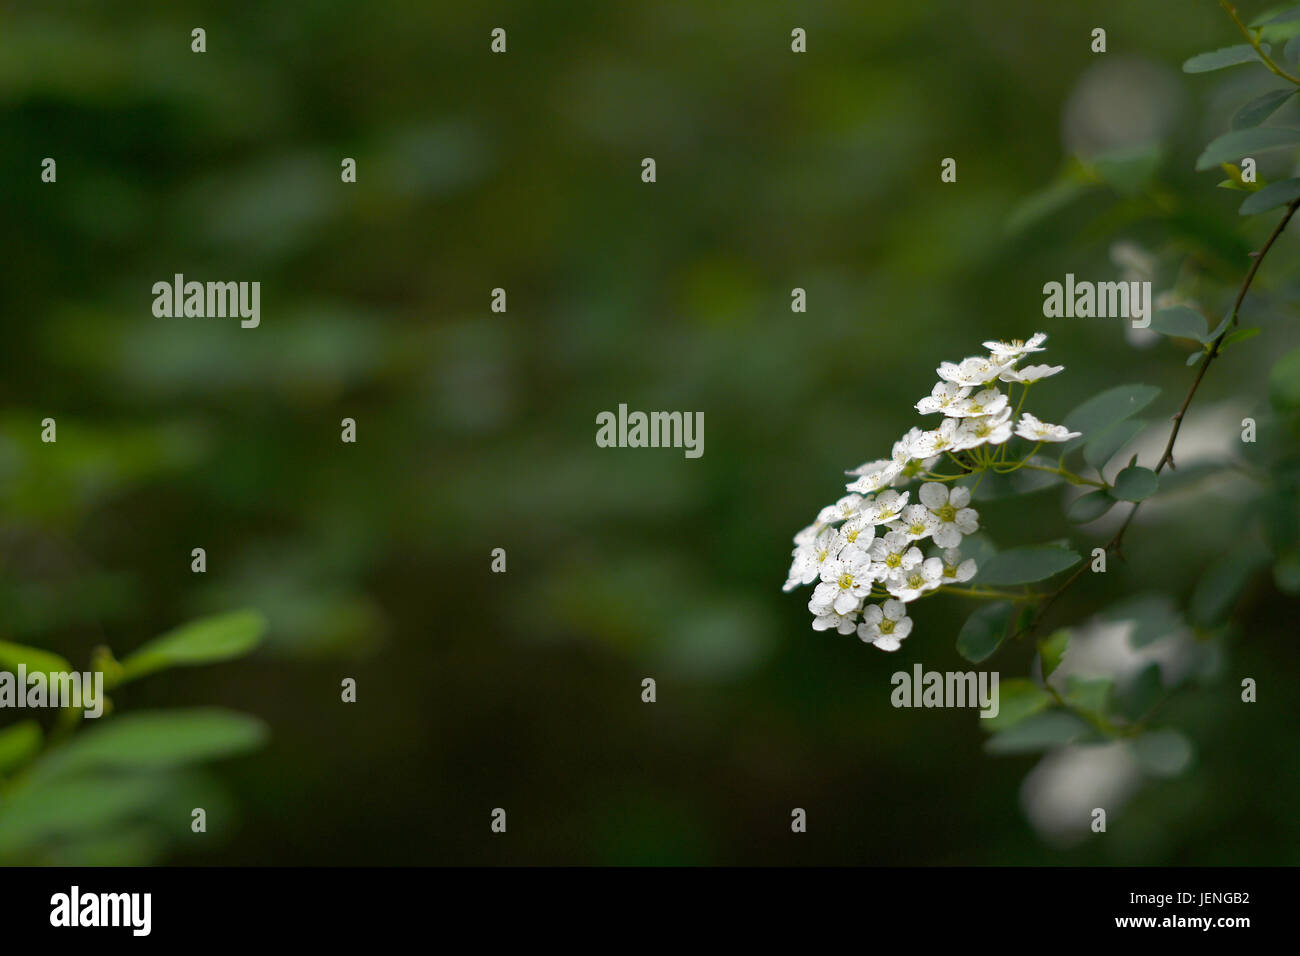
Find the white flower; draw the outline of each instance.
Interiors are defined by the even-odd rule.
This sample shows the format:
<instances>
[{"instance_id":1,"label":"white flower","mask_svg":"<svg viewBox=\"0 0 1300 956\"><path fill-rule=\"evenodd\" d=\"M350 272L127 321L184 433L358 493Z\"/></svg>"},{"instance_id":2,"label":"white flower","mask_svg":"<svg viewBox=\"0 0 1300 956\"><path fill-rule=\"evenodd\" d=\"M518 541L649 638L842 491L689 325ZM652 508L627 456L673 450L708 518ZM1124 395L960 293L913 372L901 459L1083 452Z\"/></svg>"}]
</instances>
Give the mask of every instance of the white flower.
<instances>
[{"instance_id":1,"label":"white flower","mask_svg":"<svg viewBox=\"0 0 1300 956\"><path fill-rule=\"evenodd\" d=\"M928 591L938 588L942 582L943 564L939 558L929 558L908 571L896 571L886 582L887 589L892 596L905 603L915 600Z\"/></svg>"},{"instance_id":2,"label":"white flower","mask_svg":"<svg viewBox=\"0 0 1300 956\"><path fill-rule=\"evenodd\" d=\"M1042 344L1047 338L1046 333L1035 333L1026 343L1015 339L1009 342L997 341L983 342L984 347L990 350L991 358L995 361L1015 361L1029 353L1043 351Z\"/></svg>"},{"instance_id":3,"label":"white flower","mask_svg":"<svg viewBox=\"0 0 1300 956\"><path fill-rule=\"evenodd\" d=\"M935 529L932 533L935 543L942 548L956 548L964 535L974 534L978 529L978 513L970 507L971 493L967 487L949 487L938 483L925 483L919 490L920 501L934 519Z\"/></svg>"},{"instance_id":4,"label":"white flower","mask_svg":"<svg viewBox=\"0 0 1300 956\"><path fill-rule=\"evenodd\" d=\"M886 601L881 605L868 605L863 612L863 620L856 630L860 639L886 651L895 651L901 646L900 642L910 634L913 622L906 615L906 607L902 602L891 599Z\"/></svg>"},{"instance_id":5,"label":"white flower","mask_svg":"<svg viewBox=\"0 0 1300 956\"><path fill-rule=\"evenodd\" d=\"M961 386L982 386L996 380L1003 370L1014 364L1014 360L1001 360L988 357L968 357L958 364L947 362L941 363L937 371L938 376L945 381Z\"/></svg>"},{"instance_id":6,"label":"white flower","mask_svg":"<svg viewBox=\"0 0 1300 956\"><path fill-rule=\"evenodd\" d=\"M1071 432L1064 426L1042 422L1032 415L1026 412L1016 427L1016 435L1037 442L1060 442L1081 436L1082 432Z\"/></svg>"},{"instance_id":7,"label":"white flower","mask_svg":"<svg viewBox=\"0 0 1300 956\"><path fill-rule=\"evenodd\" d=\"M853 634L857 627L857 608L846 614L838 614L833 609L814 617L812 624L813 630L822 631L834 628L842 635Z\"/></svg>"},{"instance_id":8,"label":"white flower","mask_svg":"<svg viewBox=\"0 0 1300 956\"><path fill-rule=\"evenodd\" d=\"M813 524L803 529L794 536L793 542L800 546L808 544L815 540L822 530L826 527L826 523L818 521Z\"/></svg>"},{"instance_id":9,"label":"white flower","mask_svg":"<svg viewBox=\"0 0 1300 956\"><path fill-rule=\"evenodd\" d=\"M861 475L856 481L846 485L846 489L855 493L868 494L878 491L889 486L902 470L902 466L897 462L890 460L881 460L861 466L859 470L849 473Z\"/></svg>"},{"instance_id":10,"label":"white flower","mask_svg":"<svg viewBox=\"0 0 1300 956\"><path fill-rule=\"evenodd\" d=\"M848 519L857 513L863 500L859 494L851 494L839 499L835 504L822 509L817 518L818 522L826 524L837 521Z\"/></svg>"},{"instance_id":11,"label":"white flower","mask_svg":"<svg viewBox=\"0 0 1300 956\"><path fill-rule=\"evenodd\" d=\"M845 475L858 476L875 472L890 464L890 460L880 459L864 463L851 470L845 471Z\"/></svg>"},{"instance_id":12,"label":"white flower","mask_svg":"<svg viewBox=\"0 0 1300 956\"><path fill-rule=\"evenodd\" d=\"M951 382L945 382L941 381L934 386L930 396L923 398L916 403L915 407L921 414L927 414L944 411L954 403L967 397L973 389L969 386L960 386Z\"/></svg>"},{"instance_id":13,"label":"white flower","mask_svg":"<svg viewBox=\"0 0 1300 956\"><path fill-rule=\"evenodd\" d=\"M956 548L948 548L943 551L942 558L942 577L945 583L964 583L973 577L977 569L976 562L972 559L962 560L960 551Z\"/></svg>"},{"instance_id":14,"label":"white flower","mask_svg":"<svg viewBox=\"0 0 1300 956\"><path fill-rule=\"evenodd\" d=\"M920 427L913 427L893 445L892 454L893 461L902 467L892 484L904 484L930 469L939 458L917 456L917 441L925 433Z\"/></svg>"},{"instance_id":15,"label":"white flower","mask_svg":"<svg viewBox=\"0 0 1300 956\"><path fill-rule=\"evenodd\" d=\"M810 584L819 577L822 564L840 551L839 535L835 529L824 527L814 540L798 547L792 553L793 559L783 590L788 592L801 585Z\"/></svg>"},{"instance_id":16,"label":"white flower","mask_svg":"<svg viewBox=\"0 0 1300 956\"><path fill-rule=\"evenodd\" d=\"M877 578L874 572L874 565L865 550L848 549L845 557L827 559L821 566L821 582L815 589L808 608L816 615L823 616L829 609L838 614L846 614L855 609L870 592L871 586Z\"/></svg>"},{"instance_id":17,"label":"white flower","mask_svg":"<svg viewBox=\"0 0 1300 956\"><path fill-rule=\"evenodd\" d=\"M962 420L955 434L952 446L954 450L965 450L985 444L1000 445L1012 437L1011 408L1004 408L997 414Z\"/></svg>"},{"instance_id":18,"label":"white flower","mask_svg":"<svg viewBox=\"0 0 1300 956\"><path fill-rule=\"evenodd\" d=\"M923 503L906 506L901 515L898 524L890 526L897 532L904 534L911 540L919 540L935 533L939 528L939 520Z\"/></svg>"},{"instance_id":19,"label":"white flower","mask_svg":"<svg viewBox=\"0 0 1300 956\"><path fill-rule=\"evenodd\" d=\"M938 428L922 433L915 441L913 447L918 458L928 458L940 455L944 452L955 450L959 424L958 420L950 418L945 418Z\"/></svg>"},{"instance_id":20,"label":"white flower","mask_svg":"<svg viewBox=\"0 0 1300 956\"><path fill-rule=\"evenodd\" d=\"M877 580L885 579L896 570L906 571L921 563L923 557L919 548L915 547L907 535L897 531L890 531L881 538L877 538L869 548L868 554L872 562L872 573Z\"/></svg>"},{"instance_id":21,"label":"white flower","mask_svg":"<svg viewBox=\"0 0 1300 956\"><path fill-rule=\"evenodd\" d=\"M1020 369L1010 368L1003 371L1000 376L1001 382L1029 384L1058 373L1063 370L1065 366L1031 365Z\"/></svg>"},{"instance_id":22,"label":"white flower","mask_svg":"<svg viewBox=\"0 0 1300 956\"><path fill-rule=\"evenodd\" d=\"M868 505L864 502L863 509L840 526L838 534L837 550L855 548L865 551L873 541L876 535L875 524L868 510Z\"/></svg>"},{"instance_id":23,"label":"white flower","mask_svg":"<svg viewBox=\"0 0 1300 956\"><path fill-rule=\"evenodd\" d=\"M1008 404L1008 397L995 388L986 388L965 399L955 403L945 411L946 416L965 418L999 414Z\"/></svg>"},{"instance_id":24,"label":"white flower","mask_svg":"<svg viewBox=\"0 0 1300 956\"><path fill-rule=\"evenodd\" d=\"M888 524L899 517L907 503L910 496L910 492L901 492L890 490L881 493L869 502L864 504L861 510L863 514L869 516L873 524L878 525Z\"/></svg>"}]
</instances>

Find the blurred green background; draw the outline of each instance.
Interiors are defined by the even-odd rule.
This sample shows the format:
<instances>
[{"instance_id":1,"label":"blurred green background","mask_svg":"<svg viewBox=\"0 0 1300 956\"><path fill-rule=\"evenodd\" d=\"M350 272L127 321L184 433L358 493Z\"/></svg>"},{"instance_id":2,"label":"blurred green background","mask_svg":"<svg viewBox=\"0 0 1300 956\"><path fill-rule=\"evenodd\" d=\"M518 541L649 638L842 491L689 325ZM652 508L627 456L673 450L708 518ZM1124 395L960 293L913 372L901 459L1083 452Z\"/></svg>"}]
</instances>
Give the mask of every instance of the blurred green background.
<instances>
[{"instance_id":1,"label":"blurred green background","mask_svg":"<svg viewBox=\"0 0 1300 956\"><path fill-rule=\"evenodd\" d=\"M0 638L52 649L81 664L98 643L122 653L192 617L252 606L272 625L258 655L208 669L171 672L114 695L118 711L212 703L260 715L272 729L265 749L209 767L193 784L214 788L207 835L190 834L188 811L120 823L141 838L91 850L52 842L34 860L251 864L706 863L1294 863L1300 861L1296 605L1263 578L1249 592L1203 690L1174 699L1164 714L1197 748L1190 771L1137 789L1100 837L1054 841L1026 817L1021 785L1038 758L989 756L973 711L892 709L889 676L898 669L965 670L952 645L967 607L952 598L926 602L898 655L810 629L805 592L782 594L792 534L843 492L843 470L888 453L943 361L976 353L984 339L1050 333L1046 358L1067 370L1039 390L1037 413L1053 421L1105 386L1141 380L1164 388L1155 418L1172 413L1192 376L1177 341L1135 348L1116 322L1042 318L1042 283L1064 277L1117 278L1110 247L1119 239L1196 258L1204 304L1222 311L1270 217L1248 223L1193 160L1241 102L1272 87L1260 71L1184 77L1183 58L1240 40L1214 1L846 3L316 2L8 4L0 14L0 243L4 264L0 390ZM1162 588L1180 599L1237 532L1214 487L1143 514L1111 574L1086 579L1053 609L1053 621L1077 622L1131 592ZM1284 236L1245 311L1265 332L1214 366L1187 426L1223 420L1222 445L1236 437L1237 409L1262 405L1269 359L1297 344L1298 242ZM262 282L262 327L243 331L235 320L154 318L150 286L179 272L192 279ZM595 415L619 407L704 412L705 455L595 447ZM1039 196L1072 157L1159 144L1157 202L1121 188ZM1062 535L1088 550L1110 534L1063 524L1059 490L985 509L990 538L1005 546ZM1007 677L1028 674L1031 649L1012 646L991 662ZM1260 680L1260 703L1239 702L1240 677ZM58 445L38 442L43 417L58 419ZM508 54L489 53L491 28L508 30ZM358 443L339 443L340 418L357 419ZM508 835L489 833L492 808L508 810ZM808 833L790 834L791 808L808 810ZM340 183L341 158L357 158L358 183ZM807 289L808 314L790 313L791 288ZM208 573L190 573L191 548L207 548ZM791 28L808 30L808 54L790 52ZM958 160L958 183L939 182L942 158ZM339 702L342 678L358 680L358 703ZM45 156L58 160L57 184L38 179ZM507 289L508 313L488 310L494 287ZM658 703L640 702L645 676L658 680ZM207 53L190 53L192 28L207 30ZM490 573L495 547L507 549L508 573ZM1108 53L1089 50L1096 26L1108 30ZM658 182L640 182L645 156L657 160Z\"/></svg>"}]
</instances>

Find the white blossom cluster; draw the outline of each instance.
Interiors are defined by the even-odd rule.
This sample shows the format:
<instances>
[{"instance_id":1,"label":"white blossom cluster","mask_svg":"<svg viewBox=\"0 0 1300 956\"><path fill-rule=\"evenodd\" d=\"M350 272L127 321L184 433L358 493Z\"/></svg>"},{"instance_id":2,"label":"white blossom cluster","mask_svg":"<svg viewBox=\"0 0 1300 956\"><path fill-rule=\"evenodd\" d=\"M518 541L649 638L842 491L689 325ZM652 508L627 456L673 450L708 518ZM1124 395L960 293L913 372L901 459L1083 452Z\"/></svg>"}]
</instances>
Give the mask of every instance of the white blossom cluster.
<instances>
[{"instance_id":1,"label":"white blossom cluster","mask_svg":"<svg viewBox=\"0 0 1300 956\"><path fill-rule=\"evenodd\" d=\"M1066 441L1079 435L1061 426L1045 423L1026 412L1015 422L1009 396L997 384L1022 385L1021 401L1030 384L1060 372L1063 366L1018 365L1028 354L1040 352L1047 335L1039 332L1026 342L984 342L989 354L938 366L939 383L914 406L924 415L939 413L943 419L935 429L912 428L894 444L889 458L868 462L847 473L855 479L845 487L849 494L821 510L814 523L797 533L785 591L817 582L808 605L816 631L835 629L841 634L857 633L860 639L886 651L896 651L913 628L906 605L942 586L967 582L976 574L976 561L961 558L961 540L979 529L979 514L971 506L971 488L944 483L991 467L1014 468L1016 460L1006 460L1004 445L1015 435L1035 443ZM934 470L945 457L962 468L957 474L937 475ZM901 489L915 481L921 482L915 493ZM928 558L921 550L927 543L932 546Z\"/></svg>"}]
</instances>

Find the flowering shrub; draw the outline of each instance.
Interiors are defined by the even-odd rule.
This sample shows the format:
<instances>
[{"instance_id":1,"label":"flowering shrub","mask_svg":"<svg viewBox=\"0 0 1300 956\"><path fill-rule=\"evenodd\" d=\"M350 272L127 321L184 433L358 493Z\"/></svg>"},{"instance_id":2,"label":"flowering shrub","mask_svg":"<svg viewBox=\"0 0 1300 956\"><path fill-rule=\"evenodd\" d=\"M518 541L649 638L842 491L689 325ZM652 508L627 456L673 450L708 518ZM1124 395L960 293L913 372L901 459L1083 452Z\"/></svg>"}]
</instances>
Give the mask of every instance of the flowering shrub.
<instances>
[{"instance_id":1,"label":"flowering shrub","mask_svg":"<svg viewBox=\"0 0 1300 956\"><path fill-rule=\"evenodd\" d=\"M1300 596L1300 349L1285 340L1295 315L1285 296L1252 293L1266 258L1277 273L1287 228L1300 208L1300 176L1294 161L1300 129L1267 124L1300 93L1300 4L1246 22L1228 0L1219 1L1246 42L1193 56L1182 67L1190 75L1249 65L1267 70L1278 83L1239 106L1227 131L1209 143L1193 164L1197 172L1222 171L1221 190L1184 204L1162 183L1163 143L1071 158L1060 177L1011 216L1011 231L1023 230L1084 193L1103 224L1141 222L1164 243L1151 252L1125 239L1111 244L1113 262L1155 310L1122 329L1129 345L1178 354L1192 370L1180 400L1162 422L1137 417L1160 397L1160 389L1146 384L1118 385L1088 399L1055 426L1024 409L1032 384L1063 370L1058 366L1024 364L1046 341L1041 333L1024 342L985 342L989 353L939 365L937 382L915 409L943 419L932 429L913 428L894 445L890 456L855 468L848 492L798 534L785 590L815 584L809 605L814 629L853 633L882 650L897 651L912 632L911 604L943 593L986 601L960 626L955 648L968 662L984 662L1010 639L1037 638L1019 645L1030 657L1027 676L1000 682L1001 711L985 723L990 754L1045 753L1021 793L1026 812L1043 835L1066 842L1105 829L1104 812L1126 801L1140 779L1177 776L1193 764L1194 746L1181 731L1165 725L1173 697L1201 689L1211 706L1256 703L1256 677L1225 668L1234 640L1250 627L1242 606L1250 595ZM993 551L974 504L986 497L1014 496L1063 482L1078 489L1064 500L1064 518L1085 535L1106 529L1085 560L1064 542ZM1105 574L1109 558L1126 563L1126 534L1146 501L1158 493L1164 498L1166 531L1146 546L1183 553L1111 576L1125 593L1088 610L1087 619L1041 628L1058 598L1088 572ZM1199 461L1179 444L1180 432L1212 364L1264 331L1272 332L1269 350L1255 352L1257 386L1235 396L1226 421L1198 421ZM1228 230L1222 255L1193 224L1205 205L1218 204L1239 193L1242 230ZM1168 570L1199 551L1207 563L1185 588ZM1271 231L1255 226L1261 213L1270 213ZM1037 586L1059 574L1064 579L1048 590Z\"/></svg>"},{"instance_id":2,"label":"flowering shrub","mask_svg":"<svg viewBox=\"0 0 1300 956\"><path fill-rule=\"evenodd\" d=\"M1081 436L1065 427L1043 422L1023 409L1032 384L1063 371L1063 366L1019 365L1029 355L1044 351L1045 333L1037 333L1027 341L985 341L989 354L939 364L939 382L914 407L923 415L942 414L942 421L931 431L913 427L894 444L889 458L868 462L847 473L856 479L845 486L850 493L820 511L815 522L797 533L785 591L817 582L809 603L814 629L857 635L881 650L896 651L913 628L906 604L969 583L978 570L975 560L961 556L962 538L979 530L979 513L971 506L972 494L987 473L1006 474L1025 468L1056 473L1080 482L1086 479L1034 459L1044 443L1062 443ZM993 591L969 588L971 596L994 596Z\"/></svg>"}]
</instances>

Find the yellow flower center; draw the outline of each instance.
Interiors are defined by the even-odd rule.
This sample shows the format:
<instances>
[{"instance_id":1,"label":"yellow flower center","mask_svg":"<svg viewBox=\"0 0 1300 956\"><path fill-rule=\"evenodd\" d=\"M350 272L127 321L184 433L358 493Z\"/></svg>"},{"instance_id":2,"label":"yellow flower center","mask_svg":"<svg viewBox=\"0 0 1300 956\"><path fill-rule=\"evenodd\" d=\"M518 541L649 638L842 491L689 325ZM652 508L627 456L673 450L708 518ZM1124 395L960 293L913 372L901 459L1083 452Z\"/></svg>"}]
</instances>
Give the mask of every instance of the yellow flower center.
<instances>
[{"instance_id":1,"label":"yellow flower center","mask_svg":"<svg viewBox=\"0 0 1300 956\"><path fill-rule=\"evenodd\" d=\"M845 573L840 576L838 583L840 588L847 590L852 588L854 581L853 576L847 573Z\"/></svg>"},{"instance_id":2,"label":"yellow flower center","mask_svg":"<svg viewBox=\"0 0 1300 956\"><path fill-rule=\"evenodd\" d=\"M882 634L891 634L895 627L895 622L887 618L883 618L879 624L879 629Z\"/></svg>"}]
</instances>

